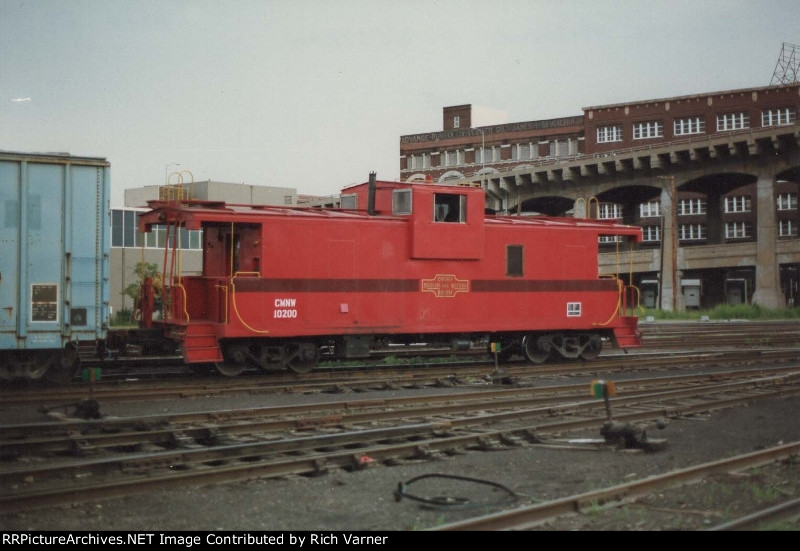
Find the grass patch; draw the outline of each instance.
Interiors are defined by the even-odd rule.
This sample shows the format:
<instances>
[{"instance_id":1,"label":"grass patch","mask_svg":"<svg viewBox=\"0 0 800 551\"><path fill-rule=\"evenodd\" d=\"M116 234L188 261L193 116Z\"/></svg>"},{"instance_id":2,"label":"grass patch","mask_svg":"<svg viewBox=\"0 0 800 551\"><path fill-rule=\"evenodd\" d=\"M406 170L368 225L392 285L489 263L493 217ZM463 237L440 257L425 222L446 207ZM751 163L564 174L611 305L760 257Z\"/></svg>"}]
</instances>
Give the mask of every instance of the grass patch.
<instances>
[{"instance_id":1,"label":"grass patch","mask_svg":"<svg viewBox=\"0 0 800 551\"><path fill-rule=\"evenodd\" d=\"M762 486L757 484L752 484L750 490L757 501L765 501L770 502L776 500L781 496L781 492L775 487L770 485L766 486Z\"/></svg>"},{"instance_id":2,"label":"grass patch","mask_svg":"<svg viewBox=\"0 0 800 551\"><path fill-rule=\"evenodd\" d=\"M796 319L800 318L800 307L777 309L769 309L756 304L747 304L731 305L723 304L707 310L695 310L677 311L654 309L643 309L635 313L641 320L650 317L658 321L681 320L699 320L703 319L714 320L729 320L733 319L753 321L758 320L777 320Z\"/></svg>"}]
</instances>

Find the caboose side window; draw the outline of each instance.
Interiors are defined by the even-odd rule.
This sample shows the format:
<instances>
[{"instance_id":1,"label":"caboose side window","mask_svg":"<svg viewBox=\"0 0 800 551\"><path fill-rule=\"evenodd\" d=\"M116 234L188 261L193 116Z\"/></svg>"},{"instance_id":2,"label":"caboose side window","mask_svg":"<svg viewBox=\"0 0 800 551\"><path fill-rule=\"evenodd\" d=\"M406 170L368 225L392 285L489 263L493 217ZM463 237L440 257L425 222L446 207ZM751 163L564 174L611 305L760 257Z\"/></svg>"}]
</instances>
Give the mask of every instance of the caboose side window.
<instances>
[{"instance_id":1,"label":"caboose side window","mask_svg":"<svg viewBox=\"0 0 800 551\"><path fill-rule=\"evenodd\" d=\"M509 277L520 277L524 275L523 270L523 245L507 245L506 250L506 275Z\"/></svg>"},{"instance_id":2,"label":"caboose side window","mask_svg":"<svg viewBox=\"0 0 800 551\"><path fill-rule=\"evenodd\" d=\"M466 221L466 196L461 194L434 193L434 221L439 222L460 222L462 223Z\"/></svg>"},{"instance_id":3,"label":"caboose side window","mask_svg":"<svg viewBox=\"0 0 800 551\"><path fill-rule=\"evenodd\" d=\"M342 194L340 197L340 207L343 209L357 209L357 194Z\"/></svg>"},{"instance_id":4,"label":"caboose side window","mask_svg":"<svg viewBox=\"0 0 800 551\"><path fill-rule=\"evenodd\" d=\"M392 201L392 209L394 215L408 215L412 213L412 195L410 189L403 189L401 190L393 190Z\"/></svg>"}]
</instances>

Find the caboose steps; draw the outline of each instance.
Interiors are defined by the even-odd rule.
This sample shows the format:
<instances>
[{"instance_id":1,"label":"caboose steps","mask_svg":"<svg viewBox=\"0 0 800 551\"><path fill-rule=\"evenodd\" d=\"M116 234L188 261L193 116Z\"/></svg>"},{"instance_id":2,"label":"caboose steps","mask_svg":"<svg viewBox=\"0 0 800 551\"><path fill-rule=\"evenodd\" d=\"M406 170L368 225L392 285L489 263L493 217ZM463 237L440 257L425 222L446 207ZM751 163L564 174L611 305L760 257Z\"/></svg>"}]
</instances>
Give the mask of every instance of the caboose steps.
<instances>
[{"instance_id":1,"label":"caboose steps","mask_svg":"<svg viewBox=\"0 0 800 551\"><path fill-rule=\"evenodd\" d=\"M640 333L637 329L637 318L633 317L621 317L620 320L624 323L620 326L614 328L614 335L618 346L623 348L630 347L638 347L641 343L641 337Z\"/></svg>"},{"instance_id":2,"label":"caboose steps","mask_svg":"<svg viewBox=\"0 0 800 551\"><path fill-rule=\"evenodd\" d=\"M185 328L185 332L183 336L183 348L184 362L189 363L216 362L223 361L217 339L213 324L191 322Z\"/></svg>"}]
</instances>

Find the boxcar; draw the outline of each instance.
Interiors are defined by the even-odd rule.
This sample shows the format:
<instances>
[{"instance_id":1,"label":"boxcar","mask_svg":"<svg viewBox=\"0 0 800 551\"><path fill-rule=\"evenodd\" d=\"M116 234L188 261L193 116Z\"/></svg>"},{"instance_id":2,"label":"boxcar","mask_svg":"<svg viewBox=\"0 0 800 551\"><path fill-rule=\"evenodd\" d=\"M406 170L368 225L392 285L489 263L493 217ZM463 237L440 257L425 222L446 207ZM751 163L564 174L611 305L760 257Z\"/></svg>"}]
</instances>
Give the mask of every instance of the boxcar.
<instances>
[{"instance_id":1,"label":"boxcar","mask_svg":"<svg viewBox=\"0 0 800 551\"><path fill-rule=\"evenodd\" d=\"M96 343L104 338L108 325L107 313L109 286L109 176L110 166L106 159L58 154L0 152L0 243L2 247L0 258L0 379L46 379L60 382L72 377L79 363L78 349L81 341Z\"/></svg>"},{"instance_id":2,"label":"boxcar","mask_svg":"<svg viewBox=\"0 0 800 551\"><path fill-rule=\"evenodd\" d=\"M372 176L369 182L343 190L342 199L355 208L338 210L241 205L191 200L151 201L151 210L139 216L139 230L147 232L155 226L166 226L173 246L181 229L203 230L203 266L201 275L181 275L179 246L166 252L163 280L163 319L150 322L179 344L186 363L214 362L222 373L233 375L252 365L266 370L286 367L302 373L315 366L324 352L341 358L364 357L377 345L423 342L462 349L482 340L505 355L517 352L536 364L554 357L593 359L606 340L623 347L640 345L636 316L626 314L625 286L619 278L598 276L598 237L615 236L635 242L641 241L641 228L609 222L571 218L497 216L485 214L485 193L480 187L376 181ZM150 293L144 293L143 312L150 312Z\"/></svg>"}]
</instances>

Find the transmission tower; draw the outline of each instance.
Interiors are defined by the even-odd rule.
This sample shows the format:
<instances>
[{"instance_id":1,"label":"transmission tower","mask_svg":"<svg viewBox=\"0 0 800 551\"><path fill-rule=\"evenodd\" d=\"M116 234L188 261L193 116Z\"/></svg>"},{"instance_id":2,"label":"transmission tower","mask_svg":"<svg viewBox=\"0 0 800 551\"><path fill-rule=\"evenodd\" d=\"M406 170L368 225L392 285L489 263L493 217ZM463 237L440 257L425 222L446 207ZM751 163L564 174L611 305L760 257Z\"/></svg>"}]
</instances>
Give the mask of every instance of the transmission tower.
<instances>
[{"instance_id":1,"label":"transmission tower","mask_svg":"<svg viewBox=\"0 0 800 551\"><path fill-rule=\"evenodd\" d=\"M770 85L779 84L785 84L798 82L798 74L800 71L800 46L790 44L783 42L781 52L778 59Z\"/></svg>"}]
</instances>

